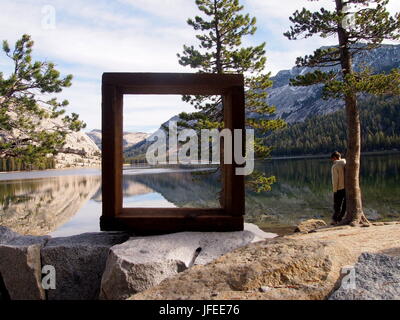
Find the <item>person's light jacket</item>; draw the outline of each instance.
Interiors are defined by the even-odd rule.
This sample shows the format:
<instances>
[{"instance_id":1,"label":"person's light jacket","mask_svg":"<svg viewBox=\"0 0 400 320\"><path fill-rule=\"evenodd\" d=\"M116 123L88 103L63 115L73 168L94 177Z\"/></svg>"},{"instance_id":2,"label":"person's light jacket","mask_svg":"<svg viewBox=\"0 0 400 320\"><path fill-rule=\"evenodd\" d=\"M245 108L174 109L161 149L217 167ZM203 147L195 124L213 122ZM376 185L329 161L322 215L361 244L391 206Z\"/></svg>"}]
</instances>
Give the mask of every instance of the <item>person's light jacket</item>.
<instances>
[{"instance_id":1,"label":"person's light jacket","mask_svg":"<svg viewBox=\"0 0 400 320\"><path fill-rule=\"evenodd\" d=\"M345 159L341 159L339 160L335 160L332 166L331 173L332 171L332 180L333 192L337 192L337 191L345 188L345 169L346 161Z\"/></svg>"}]
</instances>

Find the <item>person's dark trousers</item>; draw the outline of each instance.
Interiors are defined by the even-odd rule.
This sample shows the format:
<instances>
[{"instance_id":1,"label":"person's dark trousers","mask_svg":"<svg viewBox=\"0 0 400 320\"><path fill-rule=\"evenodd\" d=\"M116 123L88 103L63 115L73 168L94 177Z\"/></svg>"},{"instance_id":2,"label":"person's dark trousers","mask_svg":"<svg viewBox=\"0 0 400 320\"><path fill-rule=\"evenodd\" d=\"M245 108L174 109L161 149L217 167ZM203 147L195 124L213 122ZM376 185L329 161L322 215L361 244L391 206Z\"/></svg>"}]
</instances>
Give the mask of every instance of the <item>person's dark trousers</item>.
<instances>
[{"instance_id":1,"label":"person's dark trousers","mask_svg":"<svg viewBox=\"0 0 400 320\"><path fill-rule=\"evenodd\" d=\"M341 189L334 193L334 214L332 219L336 222L340 222L343 218L346 212L346 196L345 189Z\"/></svg>"}]
</instances>

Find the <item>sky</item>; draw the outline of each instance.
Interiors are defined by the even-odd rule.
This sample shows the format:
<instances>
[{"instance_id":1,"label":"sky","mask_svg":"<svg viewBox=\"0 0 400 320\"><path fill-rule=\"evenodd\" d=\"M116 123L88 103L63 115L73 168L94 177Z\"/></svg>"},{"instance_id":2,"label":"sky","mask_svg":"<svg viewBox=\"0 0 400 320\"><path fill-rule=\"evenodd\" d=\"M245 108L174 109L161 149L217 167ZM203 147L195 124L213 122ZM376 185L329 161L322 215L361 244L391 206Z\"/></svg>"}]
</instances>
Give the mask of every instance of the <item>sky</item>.
<instances>
[{"instance_id":1,"label":"sky","mask_svg":"<svg viewBox=\"0 0 400 320\"><path fill-rule=\"evenodd\" d=\"M0 40L8 40L11 46L24 33L30 34L35 42L33 53L34 60L53 61L62 75L72 74L74 77L72 86L66 89L57 97L69 100L68 112L76 112L87 124L85 131L101 128L101 77L103 72L196 72L192 69L179 65L176 54L181 52L184 44L195 45L195 32L186 22L187 18L200 14L193 0L22 0L0 0ZM267 70L274 76L278 71L293 68L296 57L311 53L322 45L332 45L335 39L324 39L317 37L305 40L290 41L282 35L290 26L289 16L296 10L304 7L315 9L322 7L329 8L333 6L333 0L322 0L315 2L304 0L240 0L244 7L243 12L256 17L258 30L254 36L245 38L242 45L257 45L266 41ZM179 96L129 96L124 98L124 130L129 131L153 132L165 121L182 111L193 111L192 107L182 102ZM0 70L6 74L11 72L11 61L4 54L0 52ZM400 0L390 0L389 9L391 13L400 12Z\"/></svg>"}]
</instances>

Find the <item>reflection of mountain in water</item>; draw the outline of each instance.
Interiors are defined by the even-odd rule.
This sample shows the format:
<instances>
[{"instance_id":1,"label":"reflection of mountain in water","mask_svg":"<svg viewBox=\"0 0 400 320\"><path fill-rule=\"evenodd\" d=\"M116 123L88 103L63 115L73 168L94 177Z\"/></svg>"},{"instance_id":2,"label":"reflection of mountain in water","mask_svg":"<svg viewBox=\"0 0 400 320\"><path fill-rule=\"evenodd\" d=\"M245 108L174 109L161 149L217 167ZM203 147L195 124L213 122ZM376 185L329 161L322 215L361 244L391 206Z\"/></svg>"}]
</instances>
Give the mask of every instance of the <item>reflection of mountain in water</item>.
<instances>
[{"instance_id":1,"label":"reflection of mountain in water","mask_svg":"<svg viewBox=\"0 0 400 320\"><path fill-rule=\"evenodd\" d=\"M211 208L220 207L218 199L220 184L218 177L218 173L202 172L195 173L183 172L176 172L174 173L168 173L147 175L125 176L123 181L126 183L135 181L147 186L156 192L160 193L166 200L173 203L178 207L188 207Z\"/></svg>"},{"instance_id":2,"label":"reflection of mountain in water","mask_svg":"<svg viewBox=\"0 0 400 320\"><path fill-rule=\"evenodd\" d=\"M21 180L5 181L0 183L0 205L2 208L0 215L0 225L6 226L21 234L44 235L50 233L69 220L93 195L99 189L101 180L99 176L62 176L53 178L29 180Z\"/></svg>"},{"instance_id":3,"label":"reflection of mountain in water","mask_svg":"<svg viewBox=\"0 0 400 320\"><path fill-rule=\"evenodd\" d=\"M134 179L130 179L128 176L124 176L123 183L123 197L143 195L153 192L154 192L152 189L145 185L141 183L136 182ZM102 200L102 191L100 187L96 193L95 193L91 199L97 202L101 202Z\"/></svg>"}]
</instances>

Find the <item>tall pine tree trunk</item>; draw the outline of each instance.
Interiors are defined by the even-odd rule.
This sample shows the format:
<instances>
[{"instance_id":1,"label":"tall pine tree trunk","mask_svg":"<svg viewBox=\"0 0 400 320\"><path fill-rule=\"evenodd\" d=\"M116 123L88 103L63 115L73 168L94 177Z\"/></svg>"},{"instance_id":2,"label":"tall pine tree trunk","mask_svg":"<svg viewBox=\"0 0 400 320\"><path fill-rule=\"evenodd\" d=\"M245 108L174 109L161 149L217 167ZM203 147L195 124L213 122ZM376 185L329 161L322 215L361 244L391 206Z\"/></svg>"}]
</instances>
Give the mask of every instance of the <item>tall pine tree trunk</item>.
<instances>
[{"instance_id":1,"label":"tall pine tree trunk","mask_svg":"<svg viewBox=\"0 0 400 320\"><path fill-rule=\"evenodd\" d=\"M361 137L361 129L358 105L357 104L357 98L355 94L348 94L345 99L346 109L347 133L347 144L346 163L345 178L346 200L347 213L343 223L346 224L353 224L355 225L369 223L364 215L362 205L362 201L359 176L360 170Z\"/></svg>"},{"instance_id":2,"label":"tall pine tree trunk","mask_svg":"<svg viewBox=\"0 0 400 320\"><path fill-rule=\"evenodd\" d=\"M350 92L345 95L345 101L347 128L347 145L345 177L346 201L347 212L342 224L360 225L369 223L363 212L359 175L360 175L361 134L361 129L359 113L356 94ZM345 82L347 76L353 74L352 57L349 49L350 43L345 30L342 25L338 25L338 33L340 52L341 65ZM343 0L336 0L336 9L338 13L343 12Z\"/></svg>"},{"instance_id":3,"label":"tall pine tree trunk","mask_svg":"<svg viewBox=\"0 0 400 320\"><path fill-rule=\"evenodd\" d=\"M214 29L216 37L216 51L215 56L216 66L216 70L215 70L217 74L225 74L222 65L222 46L220 33L219 26L219 20L218 13L217 0L214 0L213 6L214 10ZM221 175L220 179L221 183L221 189L219 193L219 202L221 207L224 208L225 206L224 199L225 185L224 180L225 182L225 173L222 169L224 162L224 142L223 144L221 138L219 142L220 148L220 165L219 163ZM224 112L223 107L219 116L224 120ZM222 101L222 107L223 106L224 101Z\"/></svg>"}]
</instances>

